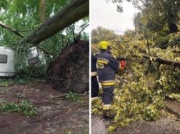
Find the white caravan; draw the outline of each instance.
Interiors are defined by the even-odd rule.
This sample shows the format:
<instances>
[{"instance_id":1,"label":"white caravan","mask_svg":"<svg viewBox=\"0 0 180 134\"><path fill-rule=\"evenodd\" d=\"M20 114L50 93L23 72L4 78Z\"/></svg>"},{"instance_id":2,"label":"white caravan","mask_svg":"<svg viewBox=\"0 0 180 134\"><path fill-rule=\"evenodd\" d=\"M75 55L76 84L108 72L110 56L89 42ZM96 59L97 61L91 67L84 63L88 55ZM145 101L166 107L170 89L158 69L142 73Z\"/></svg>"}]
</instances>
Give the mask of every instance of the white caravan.
<instances>
[{"instance_id":1,"label":"white caravan","mask_svg":"<svg viewBox=\"0 0 180 134\"><path fill-rule=\"evenodd\" d=\"M12 76L16 75L15 74L15 54L13 50L4 46L0 46L0 77L7 76L7 77ZM28 54L26 58L27 60L27 66L29 65L33 65L35 66L39 64L46 64L46 62L44 58L44 54L41 52L38 53L37 49L36 47L32 47L31 49L30 47Z\"/></svg>"},{"instance_id":2,"label":"white caravan","mask_svg":"<svg viewBox=\"0 0 180 134\"><path fill-rule=\"evenodd\" d=\"M15 74L14 58L15 57L14 55L14 51L12 49L2 46L0 46L0 76L14 76Z\"/></svg>"}]
</instances>

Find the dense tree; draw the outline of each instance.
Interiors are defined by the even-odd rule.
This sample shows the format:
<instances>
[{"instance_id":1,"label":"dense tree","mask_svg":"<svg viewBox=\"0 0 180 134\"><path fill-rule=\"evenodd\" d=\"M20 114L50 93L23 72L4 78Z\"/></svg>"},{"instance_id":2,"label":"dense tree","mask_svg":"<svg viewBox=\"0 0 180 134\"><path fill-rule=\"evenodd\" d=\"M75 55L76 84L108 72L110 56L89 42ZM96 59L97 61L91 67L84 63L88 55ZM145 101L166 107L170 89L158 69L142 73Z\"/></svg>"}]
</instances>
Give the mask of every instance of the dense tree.
<instances>
[{"instance_id":1,"label":"dense tree","mask_svg":"<svg viewBox=\"0 0 180 134\"><path fill-rule=\"evenodd\" d=\"M97 27L97 29L92 30L92 33L90 34L94 35L92 37L92 43L96 43L102 40L111 40L117 37L117 36L114 32L114 31L101 27Z\"/></svg>"},{"instance_id":2,"label":"dense tree","mask_svg":"<svg viewBox=\"0 0 180 134\"><path fill-rule=\"evenodd\" d=\"M155 32L159 32L164 31L166 34L176 32L178 31L178 27L177 25L179 18L178 13L180 8L180 2L177 0L141 0L142 6L141 5L142 11L142 13L141 13L143 17L142 19L144 20L144 26L145 26L149 29Z\"/></svg>"}]
</instances>

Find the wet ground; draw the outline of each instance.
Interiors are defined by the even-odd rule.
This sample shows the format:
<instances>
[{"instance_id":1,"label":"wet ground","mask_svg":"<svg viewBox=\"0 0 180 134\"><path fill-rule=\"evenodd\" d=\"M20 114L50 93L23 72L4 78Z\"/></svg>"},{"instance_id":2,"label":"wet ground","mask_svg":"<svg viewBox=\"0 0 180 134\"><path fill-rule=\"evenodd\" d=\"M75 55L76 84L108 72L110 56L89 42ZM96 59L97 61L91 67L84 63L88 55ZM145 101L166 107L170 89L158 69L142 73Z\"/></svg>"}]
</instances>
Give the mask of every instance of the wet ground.
<instances>
[{"instance_id":1,"label":"wet ground","mask_svg":"<svg viewBox=\"0 0 180 134\"><path fill-rule=\"evenodd\" d=\"M66 94L60 92L53 89L49 86L44 83L38 83L40 84L20 85L5 87L0 87L0 99L4 99L10 102L18 102L17 94L22 94L21 99L27 100L33 103L33 105L37 107L37 115L29 117L25 116L20 113L13 112L13 113L4 112L0 112L0 134L89 134L89 109L88 94L82 95L83 101L79 102L67 99L66 98ZM172 100L166 100L166 107L168 114L155 122L150 122L140 121L133 123L128 126L124 128L120 128L112 134L180 134L180 102ZM102 119L101 117L92 115L92 134L108 134L107 128L111 121Z\"/></svg>"},{"instance_id":2,"label":"wet ground","mask_svg":"<svg viewBox=\"0 0 180 134\"><path fill-rule=\"evenodd\" d=\"M0 98L6 100L10 102L18 102L17 93L22 95L21 99L27 100L31 102L37 109L37 115L35 116L28 117L16 112L11 113L5 112L0 112L0 134L89 134L89 109L88 94L84 95L85 94L81 95L82 100L80 102L72 100L66 99L67 94L57 91L53 89L49 86L44 83L41 83L33 85L24 85L4 87L0 87Z\"/></svg>"},{"instance_id":3,"label":"wet ground","mask_svg":"<svg viewBox=\"0 0 180 134\"><path fill-rule=\"evenodd\" d=\"M180 102L173 100L166 100L165 105L167 114L160 119L154 122L150 122L140 121L132 123L128 126L123 128L120 128L115 132L111 134L180 134ZM99 116L92 115L92 131L91 129L92 134L108 134L107 130L108 126L112 123L112 120L106 120Z\"/></svg>"},{"instance_id":4,"label":"wet ground","mask_svg":"<svg viewBox=\"0 0 180 134\"><path fill-rule=\"evenodd\" d=\"M155 122L150 122L140 121L133 123L128 126L124 128L120 128L115 132L111 134L180 134L180 121L175 117L165 117ZM104 120L102 118L95 116L96 117L92 117L92 134L108 134L107 129L107 128L110 123L110 121Z\"/></svg>"}]
</instances>

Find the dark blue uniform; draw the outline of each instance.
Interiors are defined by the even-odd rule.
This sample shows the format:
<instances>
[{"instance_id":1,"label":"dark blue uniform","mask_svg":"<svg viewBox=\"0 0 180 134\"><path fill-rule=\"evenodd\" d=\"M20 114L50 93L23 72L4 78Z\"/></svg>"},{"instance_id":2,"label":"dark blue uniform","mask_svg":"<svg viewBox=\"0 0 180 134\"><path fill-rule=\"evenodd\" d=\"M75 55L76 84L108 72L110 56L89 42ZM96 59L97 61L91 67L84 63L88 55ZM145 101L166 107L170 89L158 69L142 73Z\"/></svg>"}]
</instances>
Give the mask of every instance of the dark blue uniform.
<instances>
[{"instance_id":1,"label":"dark blue uniform","mask_svg":"<svg viewBox=\"0 0 180 134\"><path fill-rule=\"evenodd\" d=\"M109 53L105 50L104 50L97 56L97 60L98 72L99 82L101 83L103 90L103 99L102 97L104 105L111 105L111 104L113 100L113 95L115 80L115 75L118 71L119 67L119 64L117 60Z\"/></svg>"},{"instance_id":2,"label":"dark blue uniform","mask_svg":"<svg viewBox=\"0 0 180 134\"><path fill-rule=\"evenodd\" d=\"M97 69L96 65L97 59L95 55L91 54L91 85L92 91L91 89L92 93L91 91L91 97L97 97L98 95L99 89L99 85L97 79Z\"/></svg>"}]
</instances>

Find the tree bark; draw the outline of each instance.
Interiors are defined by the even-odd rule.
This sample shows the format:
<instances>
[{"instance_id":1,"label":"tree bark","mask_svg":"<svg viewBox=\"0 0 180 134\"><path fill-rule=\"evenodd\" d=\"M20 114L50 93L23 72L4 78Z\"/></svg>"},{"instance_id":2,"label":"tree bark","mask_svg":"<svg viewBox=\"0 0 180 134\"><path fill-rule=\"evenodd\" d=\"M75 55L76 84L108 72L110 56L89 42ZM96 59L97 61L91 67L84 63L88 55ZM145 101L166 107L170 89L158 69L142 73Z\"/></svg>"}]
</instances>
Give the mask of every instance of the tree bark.
<instances>
[{"instance_id":1,"label":"tree bark","mask_svg":"<svg viewBox=\"0 0 180 134\"><path fill-rule=\"evenodd\" d=\"M45 0L39 0L39 14L40 22L43 23L45 22L46 18L46 5Z\"/></svg>"},{"instance_id":2,"label":"tree bark","mask_svg":"<svg viewBox=\"0 0 180 134\"><path fill-rule=\"evenodd\" d=\"M62 30L66 27L83 18L89 14L89 0L72 0L71 2L67 4L64 8L55 15L42 24L38 29L34 31L28 36L27 37L25 41L26 43L37 44L46 39L52 36L58 32Z\"/></svg>"},{"instance_id":3,"label":"tree bark","mask_svg":"<svg viewBox=\"0 0 180 134\"><path fill-rule=\"evenodd\" d=\"M180 67L180 62L176 61L169 60L158 57L154 57L143 54L143 56L142 54L143 58L148 58L148 59L152 58L153 60L154 61L159 63L162 64L170 65Z\"/></svg>"}]
</instances>

